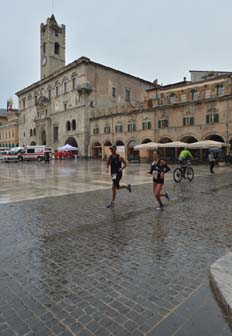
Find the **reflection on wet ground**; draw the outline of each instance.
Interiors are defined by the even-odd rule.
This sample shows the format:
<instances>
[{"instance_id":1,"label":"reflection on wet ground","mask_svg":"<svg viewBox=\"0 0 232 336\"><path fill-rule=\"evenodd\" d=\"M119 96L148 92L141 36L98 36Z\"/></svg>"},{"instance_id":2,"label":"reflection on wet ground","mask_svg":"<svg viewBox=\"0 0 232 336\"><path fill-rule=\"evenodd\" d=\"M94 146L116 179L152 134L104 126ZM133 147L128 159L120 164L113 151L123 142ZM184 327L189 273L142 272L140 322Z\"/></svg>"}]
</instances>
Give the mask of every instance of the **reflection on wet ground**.
<instances>
[{"instance_id":1,"label":"reflection on wet ground","mask_svg":"<svg viewBox=\"0 0 232 336\"><path fill-rule=\"evenodd\" d=\"M160 336L165 335L189 336L194 335L213 336L232 335L230 328L209 287L208 270L210 265L232 247L232 227L231 223L232 207L230 200L232 189L230 182L232 173L229 167L212 176L208 174L207 168L196 167L198 177L191 183L174 184L169 174L165 188L169 190L172 198L163 212L156 212L156 204L153 198L151 184L145 175L148 165L129 167L125 179L142 184L134 186L131 194L126 191L121 192L114 209L105 209L110 197L110 177L104 177L101 163L60 162L49 167L36 165L10 165L6 177L11 177L22 185L25 180L25 191L32 185L31 200L0 205L0 335L93 335L102 336L107 335ZM99 181L109 182L108 190L95 190L87 192L38 199L33 199L37 185L43 185L42 191L54 183L55 178L60 189L63 183L69 181L71 190L75 179L88 182ZM79 172L74 169L77 163Z\"/></svg>"},{"instance_id":2,"label":"reflection on wet ground","mask_svg":"<svg viewBox=\"0 0 232 336\"><path fill-rule=\"evenodd\" d=\"M33 199L48 197L59 196L67 194L81 193L89 191L100 190L110 188L111 184L110 175L105 173L105 162L91 160L87 161L83 160L70 161L52 161L49 166L43 162L39 163L35 162L0 164L1 171L0 182L0 203L5 203ZM138 185L152 181L151 178L147 173L149 169L149 164L130 164L124 172L124 180L133 185ZM208 166L194 166L196 176L208 174ZM166 179L172 181L172 174L167 174ZM220 173L230 168L220 168L219 171Z\"/></svg>"}]
</instances>

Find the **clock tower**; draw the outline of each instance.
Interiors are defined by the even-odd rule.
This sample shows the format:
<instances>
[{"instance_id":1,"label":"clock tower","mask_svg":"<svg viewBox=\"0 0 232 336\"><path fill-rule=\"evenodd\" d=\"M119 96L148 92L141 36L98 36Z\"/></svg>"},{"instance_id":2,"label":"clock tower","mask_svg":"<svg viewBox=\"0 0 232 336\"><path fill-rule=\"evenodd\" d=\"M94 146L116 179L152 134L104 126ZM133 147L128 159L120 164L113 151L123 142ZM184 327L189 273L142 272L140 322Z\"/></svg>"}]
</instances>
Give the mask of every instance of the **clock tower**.
<instances>
[{"instance_id":1,"label":"clock tower","mask_svg":"<svg viewBox=\"0 0 232 336\"><path fill-rule=\"evenodd\" d=\"M40 51L41 57L40 55L41 80L53 73L65 66L65 25L58 25L54 15L52 15L49 19L48 17L46 24L41 23L40 32Z\"/></svg>"}]
</instances>

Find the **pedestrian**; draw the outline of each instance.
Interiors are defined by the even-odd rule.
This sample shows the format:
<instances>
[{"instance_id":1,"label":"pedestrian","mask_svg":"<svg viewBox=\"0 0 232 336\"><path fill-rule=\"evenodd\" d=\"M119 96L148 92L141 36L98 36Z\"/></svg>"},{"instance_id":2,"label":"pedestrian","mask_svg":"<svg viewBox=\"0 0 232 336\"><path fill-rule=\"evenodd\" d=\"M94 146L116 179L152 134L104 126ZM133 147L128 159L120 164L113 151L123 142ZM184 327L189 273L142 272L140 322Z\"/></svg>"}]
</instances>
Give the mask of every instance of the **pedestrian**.
<instances>
[{"instance_id":1,"label":"pedestrian","mask_svg":"<svg viewBox=\"0 0 232 336\"><path fill-rule=\"evenodd\" d=\"M112 185L112 198L111 202L107 205L107 208L113 208L116 197L116 194L117 190L126 189L130 192L131 192L131 186L130 184L126 185L120 185L120 181L122 177L122 172L127 166L127 164L123 157L120 156L117 152L117 146L115 145L110 146L111 154L107 160L107 164L106 173L110 172L109 171L109 166L111 171Z\"/></svg>"},{"instance_id":2,"label":"pedestrian","mask_svg":"<svg viewBox=\"0 0 232 336\"><path fill-rule=\"evenodd\" d=\"M50 159L50 155L49 151L45 151L44 155L45 153L45 163L48 163L49 165Z\"/></svg>"},{"instance_id":3,"label":"pedestrian","mask_svg":"<svg viewBox=\"0 0 232 336\"><path fill-rule=\"evenodd\" d=\"M160 158L159 152L155 150L153 153L153 161L151 165L151 168L149 173L152 175L153 179L153 191L154 195L157 200L159 205L156 210L163 210L164 206L161 200L162 197L165 197L169 202L170 198L170 197L168 192L161 192L164 184L164 174L171 170L170 169L167 165L165 161L161 159Z\"/></svg>"},{"instance_id":4,"label":"pedestrian","mask_svg":"<svg viewBox=\"0 0 232 336\"><path fill-rule=\"evenodd\" d=\"M214 173L215 160L214 153L211 151L210 150L208 157L210 168L210 173L214 174L212 173Z\"/></svg>"}]
</instances>

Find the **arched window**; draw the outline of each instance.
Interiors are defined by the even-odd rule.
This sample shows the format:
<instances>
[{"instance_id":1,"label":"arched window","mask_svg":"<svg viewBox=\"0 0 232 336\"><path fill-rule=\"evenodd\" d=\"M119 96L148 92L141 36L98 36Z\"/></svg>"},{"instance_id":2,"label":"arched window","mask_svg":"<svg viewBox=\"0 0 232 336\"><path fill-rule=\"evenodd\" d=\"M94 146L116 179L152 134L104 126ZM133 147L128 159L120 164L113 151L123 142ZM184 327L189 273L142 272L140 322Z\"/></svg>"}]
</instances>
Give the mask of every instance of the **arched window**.
<instances>
[{"instance_id":1,"label":"arched window","mask_svg":"<svg viewBox=\"0 0 232 336\"><path fill-rule=\"evenodd\" d=\"M30 131L30 136L33 136L33 132L31 128Z\"/></svg>"},{"instance_id":2,"label":"arched window","mask_svg":"<svg viewBox=\"0 0 232 336\"><path fill-rule=\"evenodd\" d=\"M67 83L66 80L63 84L63 91L65 95L67 92Z\"/></svg>"},{"instance_id":3,"label":"arched window","mask_svg":"<svg viewBox=\"0 0 232 336\"><path fill-rule=\"evenodd\" d=\"M76 120L73 119L72 122L72 130L76 130Z\"/></svg>"},{"instance_id":4,"label":"arched window","mask_svg":"<svg viewBox=\"0 0 232 336\"><path fill-rule=\"evenodd\" d=\"M69 131L71 130L71 125L70 121L67 121L66 124L66 130Z\"/></svg>"},{"instance_id":5,"label":"arched window","mask_svg":"<svg viewBox=\"0 0 232 336\"><path fill-rule=\"evenodd\" d=\"M57 55L61 54L60 53L60 47L59 43L55 42L54 47L54 53Z\"/></svg>"}]
</instances>

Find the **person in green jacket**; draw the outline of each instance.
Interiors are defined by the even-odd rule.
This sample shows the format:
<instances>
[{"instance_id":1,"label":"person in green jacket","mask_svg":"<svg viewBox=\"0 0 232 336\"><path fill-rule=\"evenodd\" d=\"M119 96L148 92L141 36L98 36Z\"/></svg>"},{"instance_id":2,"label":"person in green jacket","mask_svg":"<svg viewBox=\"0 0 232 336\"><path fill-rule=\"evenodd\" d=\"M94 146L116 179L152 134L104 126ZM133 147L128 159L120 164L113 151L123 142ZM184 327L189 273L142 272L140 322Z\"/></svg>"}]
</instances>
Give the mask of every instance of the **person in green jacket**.
<instances>
[{"instance_id":1,"label":"person in green jacket","mask_svg":"<svg viewBox=\"0 0 232 336\"><path fill-rule=\"evenodd\" d=\"M178 159L182 167L183 171L183 177L185 178L186 165L186 161L194 158L193 157L193 156L188 148L184 148L186 149L183 149L179 155Z\"/></svg>"},{"instance_id":2,"label":"person in green jacket","mask_svg":"<svg viewBox=\"0 0 232 336\"><path fill-rule=\"evenodd\" d=\"M182 162L187 160L189 159L193 159L193 156L187 147L186 149L185 147L184 151L183 149L179 155L179 159L178 157L179 161L180 161Z\"/></svg>"}]
</instances>

